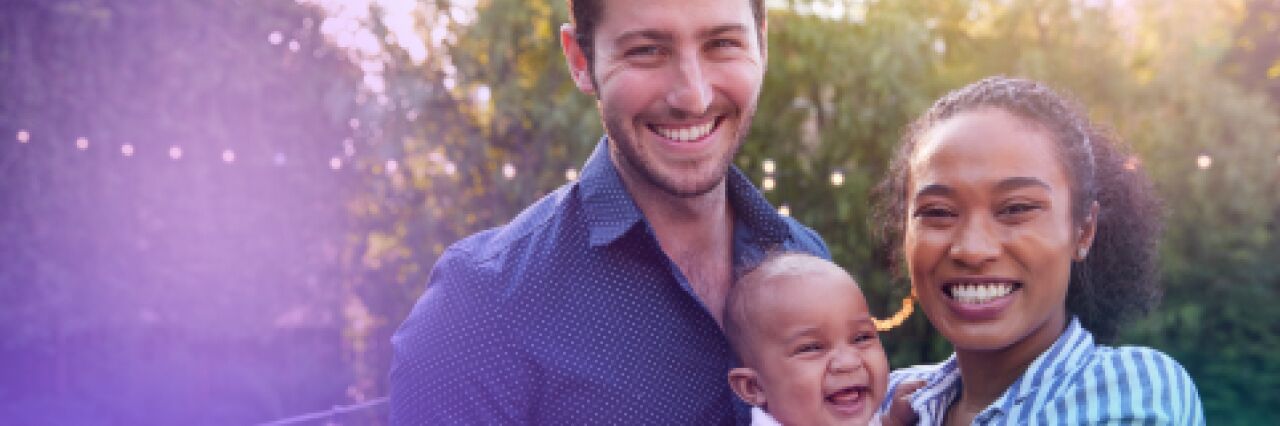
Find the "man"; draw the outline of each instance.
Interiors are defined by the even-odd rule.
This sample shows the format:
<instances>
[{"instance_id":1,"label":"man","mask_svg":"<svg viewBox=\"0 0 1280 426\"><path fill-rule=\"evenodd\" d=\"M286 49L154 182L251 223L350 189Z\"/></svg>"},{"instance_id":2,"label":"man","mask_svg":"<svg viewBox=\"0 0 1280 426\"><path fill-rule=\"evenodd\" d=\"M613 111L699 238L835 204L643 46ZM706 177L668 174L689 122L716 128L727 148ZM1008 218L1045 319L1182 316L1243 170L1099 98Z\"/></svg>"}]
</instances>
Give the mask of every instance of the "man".
<instances>
[{"instance_id":1,"label":"man","mask_svg":"<svg viewBox=\"0 0 1280 426\"><path fill-rule=\"evenodd\" d=\"M745 405L736 403L725 378L734 361L719 324L733 269L771 249L799 250L830 258L824 243L810 230L778 214L731 162L748 130L765 70L765 12L759 0L570 0L574 23L561 28L561 42L573 80L580 90L597 98L607 133L585 165L580 178L535 203L505 226L475 234L451 246L436 264L423 297L393 338L395 357L390 375L392 424L615 424L731 424L749 419Z\"/></svg>"}]
</instances>

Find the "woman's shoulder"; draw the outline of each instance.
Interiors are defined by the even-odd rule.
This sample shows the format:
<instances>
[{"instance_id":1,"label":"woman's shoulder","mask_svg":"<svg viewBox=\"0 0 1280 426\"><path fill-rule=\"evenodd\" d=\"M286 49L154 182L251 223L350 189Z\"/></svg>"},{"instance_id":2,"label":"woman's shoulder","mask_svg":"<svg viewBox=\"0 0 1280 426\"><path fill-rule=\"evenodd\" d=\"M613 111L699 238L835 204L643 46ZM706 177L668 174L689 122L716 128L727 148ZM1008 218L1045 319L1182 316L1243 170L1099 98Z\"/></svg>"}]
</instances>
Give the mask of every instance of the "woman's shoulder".
<instances>
[{"instance_id":1,"label":"woman's shoulder","mask_svg":"<svg viewBox=\"0 0 1280 426\"><path fill-rule=\"evenodd\" d=\"M1195 385L1185 368L1172 357L1156 349L1134 346L1111 347L1098 345L1074 378L1068 392L1073 400L1106 401L1107 408L1098 410L1114 415L1119 414L1121 418L1161 418L1177 424L1204 424L1201 401Z\"/></svg>"}]
</instances>

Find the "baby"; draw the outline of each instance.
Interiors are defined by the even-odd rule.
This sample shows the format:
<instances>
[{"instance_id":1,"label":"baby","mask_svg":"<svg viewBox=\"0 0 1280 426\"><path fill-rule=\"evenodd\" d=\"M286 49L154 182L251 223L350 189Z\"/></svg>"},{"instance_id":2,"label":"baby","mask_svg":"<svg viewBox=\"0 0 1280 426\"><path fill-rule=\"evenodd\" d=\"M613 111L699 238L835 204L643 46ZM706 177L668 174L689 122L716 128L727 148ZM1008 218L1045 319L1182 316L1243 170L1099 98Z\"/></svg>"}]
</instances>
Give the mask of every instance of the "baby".
<instances>
[{"instance_id":1,"label":"baby","mask_svg":"<svg viewBox=\"0 0 1280 426\"><path fill-rule=\"evenodd\" d=\"M768 255L765 259L738 279L727 298L724 317L725 331L743 366L730 371L728 377L731 388L742 399L753 406L752 425L836 425L904 424L916 420L905 399L895 402L885 419L874 416L886 393L889 365L864 297L855 281L840 267L826 260L804 253L782 252Z\"/></svg>"}]
</instances>

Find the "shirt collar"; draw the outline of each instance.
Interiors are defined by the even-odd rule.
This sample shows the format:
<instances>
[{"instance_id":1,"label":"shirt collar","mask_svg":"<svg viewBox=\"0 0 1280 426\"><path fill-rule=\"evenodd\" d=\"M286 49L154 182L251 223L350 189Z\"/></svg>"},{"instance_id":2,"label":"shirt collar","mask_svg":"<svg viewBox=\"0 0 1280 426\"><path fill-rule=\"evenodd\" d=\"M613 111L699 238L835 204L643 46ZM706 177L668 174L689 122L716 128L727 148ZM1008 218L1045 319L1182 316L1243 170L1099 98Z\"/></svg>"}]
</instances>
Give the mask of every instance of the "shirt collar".
<instances>
[{"instance_id":1,"label":"shirt collar","mask_svg":"<svg viewBox=\"0 0 1280 426\"><path fill-rule=\"evenodd\" d=\"M995 401L978 416L981 417L993 409L1008 413L1012 406L1030 395L1038 388L1047 383L1053 383L1069 372L1077 370L1080 364L1088 360L1095 348L1094 341L1091 333L1080 325L1078 318L1073 316L1063 333L1048 350L1042 353L1031 363L1023 374ZM946 409L957 395L961 388L960 373L957 360L954 354L940 365L938 369L911 398L911 404L915 411L934 413L941 420L942 410Z\"/></svg>"},{"instance_id":2,"label":"shirt collar","mask_svg":"<svg viewBox=\"0 0 1280 426\"><path fill-rule=\"evenodd\" d=\"M609 154L608 137L603 137L585 163L579 183L580 195L589 229L589 238L591 246L600 246L609 244L621 237L635 225L644 221L642 213L624 186L618 171ZM782 243L789 235L787 223L755 187L742 171L731 165L725 177L727 184L726 192L739 222L750 230L749 241L765 245Z\"/></svg>"}]
</instances>

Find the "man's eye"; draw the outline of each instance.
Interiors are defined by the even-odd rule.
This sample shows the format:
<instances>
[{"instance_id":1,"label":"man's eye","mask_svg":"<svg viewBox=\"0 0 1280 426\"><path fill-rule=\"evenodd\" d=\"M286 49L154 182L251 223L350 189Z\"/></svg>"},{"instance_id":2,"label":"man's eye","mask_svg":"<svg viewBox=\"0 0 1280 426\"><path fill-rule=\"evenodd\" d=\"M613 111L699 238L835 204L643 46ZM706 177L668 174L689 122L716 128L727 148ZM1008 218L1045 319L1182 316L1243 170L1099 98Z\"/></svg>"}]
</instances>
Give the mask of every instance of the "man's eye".
<instances>
[{"instance_id":1,"label":"man's eye","mask_svg":"<svg viewBox=\"0 0 1280 426\"><path fill-rule=\"evenodd\" d=\"M714 48L731 48L742 47L742 43L736 40L730 39L715 39L710 42L710 46Z\"/></svg>"},{"instance_id":2,"label":"man's eye","mask_svg":"<svg viewBox=\"0 0 1280 426\"><path fill-rule=\"evenodd\" d=\"M655 56L661 54L661 48L657 46L640 46L631 48L625 51L625 55L628 57L638 57Z\"/></svg>"}]
</instances>

